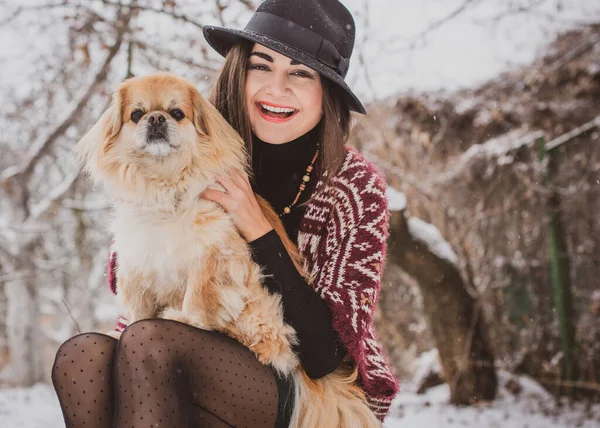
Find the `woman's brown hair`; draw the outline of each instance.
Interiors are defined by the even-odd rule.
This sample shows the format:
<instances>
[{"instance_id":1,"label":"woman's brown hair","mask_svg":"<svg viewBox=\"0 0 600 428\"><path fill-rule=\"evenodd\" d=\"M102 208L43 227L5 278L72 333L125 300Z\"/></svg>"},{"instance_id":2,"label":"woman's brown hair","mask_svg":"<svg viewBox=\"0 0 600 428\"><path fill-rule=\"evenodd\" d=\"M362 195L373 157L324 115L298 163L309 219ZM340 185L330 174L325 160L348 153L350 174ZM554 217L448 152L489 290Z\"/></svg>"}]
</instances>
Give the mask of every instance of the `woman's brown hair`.
<instances>
[{"instance_id":1,"label":"woman's brown hair","mask_svg":"<svg viewBox=\"0 0 600 428\"><path fill-rule=\"evenodd\" d=\"M245 141L250 158L252 157L252 132L248 112L246 111L245 84L248 67L248 62L254 43L244 41L233 46L228 53L210 98L210 101ZM317 178L323 180L324 184L321 189L335 176L341 167L344 159L344 145L348 138L350 130L350 114L349 105L345 101L336 85L326 78L321 76L323 91L323 117L321 121L321 134L319 140L321 148L315 172ZM312 194L311 199L316 195Z\"/></svg>"}]
</instances>

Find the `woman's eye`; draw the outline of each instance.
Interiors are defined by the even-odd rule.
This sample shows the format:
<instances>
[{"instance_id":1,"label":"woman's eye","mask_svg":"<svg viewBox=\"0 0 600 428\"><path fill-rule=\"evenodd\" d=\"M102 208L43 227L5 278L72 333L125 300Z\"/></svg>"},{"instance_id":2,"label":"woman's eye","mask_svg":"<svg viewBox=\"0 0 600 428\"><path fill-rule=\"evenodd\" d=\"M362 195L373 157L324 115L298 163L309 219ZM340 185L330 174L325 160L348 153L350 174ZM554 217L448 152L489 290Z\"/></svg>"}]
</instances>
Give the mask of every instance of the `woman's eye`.
<instances>
[{"instance_id":1,"label":"woman's eye","mask_svg":"<svg viewBox=\"0 0 600 428\"><path fill-rule=\"evenodd\" d=\"M311 73L305 71L299 70L300 71L295 71L293 74L300 77L307 78L311 78L313 77Z\"/></svg>"},{"instance_id":2,"label":"woman's eye","mask_svg":"<svg viewBox=\"0 0 600 428\"><path fill-rule=\"evenodd\" d=\"M181 109L176 109L173 109L169 112L172 117L177 121L179 121L186 117L185 116L185 115Z\"/></svg>"},{"instance_id":3,"label":"woman's eye","mask_svg":"<svg viewBox=\"0 0 600 428\"><path fill-rule=\"evenodd\" d=\"M142 110L140 109L135 109L131 114L131 119L134 123L138 123L144 114Z\"/></svg>"},{"instance_id":4,"label":"woman's eye","mask_svg":"<svg viewBox=\"0 0 600 428\"><path fill-rule=\"evenodd\" d=\"M266 65L262 64L250 64L249 67L250 70L255 70L268 71L269 69Z\"/></svg>"}]
</instances>

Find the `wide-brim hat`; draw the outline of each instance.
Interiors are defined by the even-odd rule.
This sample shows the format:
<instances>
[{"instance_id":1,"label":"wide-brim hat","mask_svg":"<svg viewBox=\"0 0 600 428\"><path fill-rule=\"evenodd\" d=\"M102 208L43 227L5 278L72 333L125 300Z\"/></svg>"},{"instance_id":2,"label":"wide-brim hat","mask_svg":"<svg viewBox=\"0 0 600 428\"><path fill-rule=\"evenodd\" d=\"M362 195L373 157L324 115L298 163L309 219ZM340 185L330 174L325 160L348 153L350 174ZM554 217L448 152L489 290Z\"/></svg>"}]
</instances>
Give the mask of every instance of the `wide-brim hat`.
<instances>
[{"instance_id":1,"label":"wide-brim hat","mask_svg":"<svg viewBox=\"0 0 600 428\"><path fill-rule=\"evenodd\" d=\"M349 104L350 110L366 114L366 110L358 98L347 85L344 79L346 75L355 40L355 24L351 14L338 0L266 0L258 8L244 29L240 30L205 25L203 32L205 39L221 56L226 56L231 47L244 39L258 43L299 62L316 71L336 84L342 91L340 92Z\"/></svg>"}]
</instances>

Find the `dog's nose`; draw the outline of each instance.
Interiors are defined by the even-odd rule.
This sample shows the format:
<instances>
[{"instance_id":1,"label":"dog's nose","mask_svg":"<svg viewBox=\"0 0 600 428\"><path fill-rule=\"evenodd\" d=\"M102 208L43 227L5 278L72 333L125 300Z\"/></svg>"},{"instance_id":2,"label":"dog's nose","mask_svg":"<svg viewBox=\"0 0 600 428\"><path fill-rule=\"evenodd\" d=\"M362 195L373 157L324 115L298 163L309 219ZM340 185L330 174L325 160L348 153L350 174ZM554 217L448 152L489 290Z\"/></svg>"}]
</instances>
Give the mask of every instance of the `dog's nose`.
<instances>
[{"instance_id":1,"label":"dog's nose","mask_svg":"<svg viewBox=\"0 0 600 428\"><path fill-rule=\"evenodd\" d=\"M166 120L165 116L162 113L158 112L153 112L148 115L147 121L151 124L156 125L163 124Z\"/></svg>"}]
</instances>

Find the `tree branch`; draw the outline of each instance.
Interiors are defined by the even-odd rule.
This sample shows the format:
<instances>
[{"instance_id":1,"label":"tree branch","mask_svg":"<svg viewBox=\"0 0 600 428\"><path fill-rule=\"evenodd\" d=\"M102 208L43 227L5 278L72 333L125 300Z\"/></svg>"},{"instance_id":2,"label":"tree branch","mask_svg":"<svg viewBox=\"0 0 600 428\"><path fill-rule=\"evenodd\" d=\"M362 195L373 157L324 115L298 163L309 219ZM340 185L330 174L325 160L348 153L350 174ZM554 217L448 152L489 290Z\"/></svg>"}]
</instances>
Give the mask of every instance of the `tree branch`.
<instances>
[{"instance_id":1,"label":"tree branch","mask_svg":"<svg viewBox=\"0 0 600 428\"><path fill-rule=\"evenodd\" d=\"M16 179L21 182L25 182L29 180L31 174L37 163L50 149L55 141L67 131L76 121L82 113L84 108L91 98L99 85L105 81L112 61L118 52L120 48L132 14L120 15L121 24L117 28L115 43L110 47L109 52L103 64L86 92L69 115L40 146L36 148L22 166L5 170L0 176L0 182L5 182L11 179Z\"/></svg>"},{"instance_id":2,"label":"tree branch","mask_svg":"<svg viewBox=\"0 0 600 428\"><path fill-rule=\"evenodd\" d=\"M548 152L569 141L583 134L592 129L596 128L600 128L600 116L597 116L592 120L554 139L546 144L546 151Z\"/></svg>"},{"instance_id":3,"label":"tree branch","mask_svg":"<svg viewBox=\"0 0 600 428\"><path fill-rule=\"evenodd\" d=\"M149 6L144 6L137 4L132 4L127 6L132 9L137 10L153 12L159 14L163 14L171 17L177 20L180 20L195 26L203 30L203 25L198 22L191 19L184 15L179 14L169 10L156 8ZM122 4L113 2L106 0L101 0L103 4L110 6L115 6L120 8L124 7Z\"/></svg>"},{"instance_id":4,"label":"tree branch","mask_svg":"<svg viewBox=\"0 0 600 428\"><path fill-rule=\"evenodd\" d=\"M55 188L46 199L34 206L31 210L30 218L36 219L41 217L45 214L58 202L65 196L74 185L80 176L79 171L77 169L65 178L62 183Z\"/></svg>"},{"instance_id":5,"label":"tree branch","mask_svg":"<svg viewBox=\"0 0 600 428\"><path fill-rule=\"evenodd\" d=\"M224 26L226 25L224 20L223 13L226 7L221 3L221 0L216 0L217 16L222 26Z\"/></svg>"},{"instance_id":6,"label":"tree branch","mask_svg":"<svg viewBox=\"0 0 600 428\"><path fill-rule=\"evenodd\" d=\"M482 1L480 0L465 0L462 4L452 11L447 15L431 23L422 31L413 38L403 50L413 50L418 42L419 42L425 38L431 33L437 30L441 27L467 10L475 4ZM388 44L392 45L395 38L387 41ZM397 50L397 48L393 48L391 49Z\"/></svg>"},{"instance_id":7,"label":"tree branch","mask_svg":"<svg viewBox=\"0 0 600 428\"><path fill-rule=\"evenodd\" d=\"M549 72L551 73L555 72L567 64L580 56L593 48L596 44L600 43L600 34L591 39L569 51L565 54L556 60L550 67Z\"/></svg>"},{"instance_id":8,"label":"tree branch","mask_svg":"<svg viewBox=\"0 0 600 428\"><path fill-rule=\"evenodd\" d=\"M63 0L62 2L53 4L38 5L32 6L20 6L15 9L12 14L2 21L0 21L0 27L9 23L14 20L23 12L29 11L33 11L57 8L62 7L69 6L67 0Z\"/></svg>"},{"instance_id":9,"label":"tree branch","mask_svg":"<svg viewBox=\"0 0 600 428\"><path fill-rule=\"evenodd\" d=\"M143 50L152 51L162 57L175 60L180 62L191 67L206 71L208 73L212 74L217 72L219 68L212 68L204 64L199 63L195 62L191 59L183 58L173 54L171 51L167 50L160 49L153 45L149 45L144 42L137 40L136 39L133 43L138 47Z\"/></svg>"}]
</instances>

